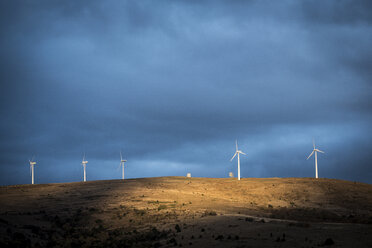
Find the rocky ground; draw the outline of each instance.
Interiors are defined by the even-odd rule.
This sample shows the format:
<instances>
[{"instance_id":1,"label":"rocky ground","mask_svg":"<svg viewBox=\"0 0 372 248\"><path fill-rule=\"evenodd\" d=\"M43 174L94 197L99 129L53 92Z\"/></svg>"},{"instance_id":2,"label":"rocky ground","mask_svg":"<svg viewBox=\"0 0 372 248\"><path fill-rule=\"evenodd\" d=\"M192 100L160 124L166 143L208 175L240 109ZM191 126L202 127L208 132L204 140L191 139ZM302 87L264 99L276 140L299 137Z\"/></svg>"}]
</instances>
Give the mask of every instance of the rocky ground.
<instances>
[{"instance_id":1,"label":"rocky ground","mask_svg":"<svg viewBox=\"0 0 372 248\"><path fill-rule=\"evenodd\" d=\"M209 178L162 177L137 179L34 185L21 185L0 187L0 247L7 247L240 247L372 247L372 185L354 182L329 179L297 178L249 178L238 181L233 178L223 179Z\"/></svg>"}]
</instances>

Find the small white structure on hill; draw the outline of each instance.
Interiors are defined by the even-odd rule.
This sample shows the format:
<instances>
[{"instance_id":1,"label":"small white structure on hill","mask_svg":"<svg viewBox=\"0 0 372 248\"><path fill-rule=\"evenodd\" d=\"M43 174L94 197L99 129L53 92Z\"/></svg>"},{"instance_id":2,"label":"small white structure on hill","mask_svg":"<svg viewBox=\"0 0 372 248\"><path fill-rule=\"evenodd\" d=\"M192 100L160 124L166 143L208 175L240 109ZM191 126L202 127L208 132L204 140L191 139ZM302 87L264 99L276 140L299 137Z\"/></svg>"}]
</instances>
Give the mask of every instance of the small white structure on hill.
<instances>
[{"instance_id":1,"label":"small white structure on hill","mask_svg":"<svg viewBox=\"0 0 372 248\"><path fill-rule=\"evenodd\" d=\"M229 172L229 177L231 178L235 177L234 176L233 172Z\"/></svg>"},{"instance_id":2,"label":"small white structure on hill","mask_svg":"<svg viewBox=\"0 0 372 248\"><path fill-rule=\"evenodd\" d=\"M307 161L314 153L315 155L315 178L318 178L318 172L317 157L317 152L324 153L326 153L320 150L315 147L315 142L313 138L313 149L312 153L308 156Z\"/></svg>"},{"instance_id":3,"label":"small white structure on hill","mask_svg":"<svg viewBox=\"0 0 372 248\"><path fill-rule=\"evenodd\" d=\"M120 167L122 167L122 180L124 180L124 163L128 161L122 158L122 154L120 150L121 163L120 161Z\"/></svg>"},{"instance_id":4,"label":"small white structure on hill","mask_svg":"<svg viewBox=\"0 0 372 248\"><path fill-rule=\"evenodd\" d=\"M234 155L231 159L231 162L235 157L237 154L238 164L238 180L240 180L240 157L239 155L241 154L246 155L245 153L238 149L237 139L236 142L236 151Z\"/></svg>"},{"instance_id":5,"label":"small white structure on hill","mask_svg":"<svg viewBox=\"0 0 372 248\"><path fill-rule=\"evenodd\" d=\"M190 178L191 178L191 173L187 173L187 177Z\"/></svg>"},{"instance_id":6,"label":"small white structure on hill","mask_svg":"<svg viewBox=\"0 0 372 248\"><path fill-rule=\"evenodd\" d=\"M84 182L86 182L86 164L89 162L85 160L85 152L84 154L82 162L82 165L84 169Z\"/></svg>"},{"instance_id":7,"label":"small white structure on hill","mask_svg":"<svg viewBox=\"0 0 372 248\"><path fill-rule=\"evenodd\" d=\"M30 161L29 159L30 168L30 172L32 179L32 184L34 184L34 167L36 164L35 160L34 162L34 156Z\"/></svg>"}]
</instances>

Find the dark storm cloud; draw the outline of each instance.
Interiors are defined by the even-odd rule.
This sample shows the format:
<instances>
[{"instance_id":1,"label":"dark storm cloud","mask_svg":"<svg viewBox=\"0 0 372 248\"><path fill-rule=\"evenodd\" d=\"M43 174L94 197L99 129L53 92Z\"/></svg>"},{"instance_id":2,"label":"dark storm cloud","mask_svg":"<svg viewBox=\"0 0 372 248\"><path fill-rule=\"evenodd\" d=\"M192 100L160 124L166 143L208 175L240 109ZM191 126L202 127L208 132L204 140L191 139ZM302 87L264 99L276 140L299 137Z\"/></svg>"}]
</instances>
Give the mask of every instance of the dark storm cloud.
<instances>
[{"instance_id":1,"label":"dark storm cloud","mask_svg":"<svg viewBox=\"0 0 372 248\"><path fill-rule=\"evenodd\" d=\"M350 0L332 1L327 1L327 2L316 0L317 1L311 0L313 1L307 0L309 1L302 1L301 3L304 15L304 17L314 23L326 24L345 25L368 25L372 24L372 14L370 10L372 9L372 3L369 1L354 1Z\"/></svg>"},{"instance_id":2,"label":"dark storm cloud","mask_svg":"<svg viewBox=\"0 0 372 248\"><path fill-rule=\"evenodd\" d=\"M79 162L83 152L87 152L90 180L117 177L116 167L119 148L128 156L129 175L135 177L169 175L183 175L190 170L196 176L226 176L229 171L235 171L236 164L228 162L234 151L234 141L236 137L248 156L242 159L242 176L313 176L313 161L305 160L312 147L311 142L312 136L328 154L319 157L321 176L342 178L370 182L371 116L371 69L372 53L370 47L372 39L370 5L369 1L289 1L274 3L270 1L166 1L155 3L148 1L2 1L0 8L0 35L1 114L0 137L1 184L27 183L27 161L34 153L38 157L39 182L68 181L81 180ZM344 144L352 144L346 154L342 148Z\"/></svg>"}]
</instances>

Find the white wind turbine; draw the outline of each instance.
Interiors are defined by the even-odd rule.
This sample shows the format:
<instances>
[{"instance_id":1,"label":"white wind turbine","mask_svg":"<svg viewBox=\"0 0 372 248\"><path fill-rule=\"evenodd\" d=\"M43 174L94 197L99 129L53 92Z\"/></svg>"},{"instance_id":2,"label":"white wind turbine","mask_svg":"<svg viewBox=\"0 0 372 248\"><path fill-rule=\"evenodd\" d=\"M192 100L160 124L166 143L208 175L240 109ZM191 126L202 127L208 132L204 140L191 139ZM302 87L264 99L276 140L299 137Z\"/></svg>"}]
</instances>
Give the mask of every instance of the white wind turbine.
<instances>
[{"instance_id":1,"label":"white wind turbine","mask_svg":"<svg viewBox=\"0 0 372 248\"><path fill-rule=\"evenodd\" d=\"M236 151L234 155L231 160L232 161L235 157L237 154L238 162L238 180L240 180L240 156L239 156L240 154L247 155L240 150L238 148L237 139L236 141Z\"/></svg>"},{"instance_id":2,"label":"white wind turbine","mask_svg":"<svg viewBox=\"0 0 372 248\"><path fill-rule=\"evenodd\" d=\"M33 156L31 160L29 160L30 168L30 173L32 177L32 184L34 184L34 167L36 164L36 162L32 160L34 160L34 158Z\"/></svg>"},{"instance_id":3,"label":"white wind turbine","mask_svg":"<svg viewBox=\"0 0 372 248\"><path fill-rule=\"evenodd\" d=\"M120 163L120 167L122 167L122 178L124 181L124 163L128 161L126 159L125 161L122 157L122 154L120 150L121 161Z\"/></svg>"},{"instance_id":4,"label":"white wind turbine","mask_svg":"<svg viewBox=\"0 0 372 248\"><path fill-rule=\"evenodd\" d=\"M84 169L84 182L86 182L86 165L88 162L89 161L85 161L85 152L84 154L82 162L82 165Z\"/></svg>"},{"instance_id":5,"label":"white wind turbine","mask_svg":"<svg viewBox=\"0 0 372 248\"><path fill-rule=\"evenodd\" d=\"M313 149L312 153L308 156L307 161L315 152L315 178L318 178L318 173L317 158L317 152L324 153L324 152L318 149L316 149L314 139L313 140Z\"/></svg>"}]
</instances>

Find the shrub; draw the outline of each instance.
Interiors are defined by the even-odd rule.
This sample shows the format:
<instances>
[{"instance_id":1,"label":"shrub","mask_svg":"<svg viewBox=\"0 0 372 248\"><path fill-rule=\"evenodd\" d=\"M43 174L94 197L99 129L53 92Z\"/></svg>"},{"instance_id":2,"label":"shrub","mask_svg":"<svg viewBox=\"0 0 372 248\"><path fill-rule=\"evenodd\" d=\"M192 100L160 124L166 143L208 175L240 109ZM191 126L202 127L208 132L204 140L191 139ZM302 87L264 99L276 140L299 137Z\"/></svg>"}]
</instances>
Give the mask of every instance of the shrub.
<instances>
[{"instance_id":1,"label":"shrub","mask_svg":"<svg viewBox=\"0 0 372 248\"><path fill-rule=\"evenodd\" d=\"M223 240L224 238L224 236L223 235L219 235L214 239L217 240Z\"/></svg>"},{"instance_id":2,"label":"shrub","mask_svg":"<svg viewBox=\"0 0 372 248\"><path fill-rule=\"evenodd\" d=\"M327 238L324 243L323 245L325 246L329 246L334 244L334 242L331 238Z\"/></svg>"},{"instance_id":3,"label":"shrub","mask_svg":"<svg viewBox=\"0 0 372 248\"><path fill-rule=\"evenodd\" d=\"M215 211L211 210L206 210L202 216L216 216L217 214Z\"/></svg>"},{"instance_id":4,"label":"shrub","mask_svg":"<svg viewBox=\"0 0 372 248\"><path fill-rule=\"evenodd\" d=\"M167 206L165 205L161 205L158 207L158 211L162 210L167 208Z\"/></svg>"},{"instance_id":5,"label":"shrub","mask_svg":"<svg viewBox=\"0 0 372 248\"><path fill-rule=\"evenodd\" d=\"M146 212L147 211L143 210L136 209L134 210L137 215L139 215L143 216Z\"/></svg>"},{"instance_id":6,"label":"shrub","mask_svg":"<svg viewBox=\"0 0 372 248\"><path fill-rule=\"evenodd\" d=\"M172 238L167 242L174 245L175 246L177 246L177 242L175 238Z\"/></svg>"}]
</instances>

